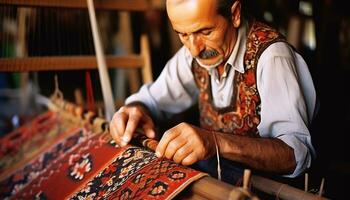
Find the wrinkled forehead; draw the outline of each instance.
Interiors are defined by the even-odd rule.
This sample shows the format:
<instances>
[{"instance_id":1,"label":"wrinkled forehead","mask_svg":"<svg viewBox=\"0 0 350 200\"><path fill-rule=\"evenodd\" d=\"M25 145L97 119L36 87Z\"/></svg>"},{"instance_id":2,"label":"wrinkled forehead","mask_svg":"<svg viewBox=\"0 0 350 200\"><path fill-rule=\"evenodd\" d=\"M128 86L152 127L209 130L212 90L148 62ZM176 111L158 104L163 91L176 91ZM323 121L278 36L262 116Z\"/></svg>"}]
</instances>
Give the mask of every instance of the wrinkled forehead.
<instances>
[{"instance_id":1,"label":"wrinkled forehead","mask_svg":"<svg viewBox=\"0 0 350 200\"><path fill-rule=\"evenodd\" d=\"M200 20L209 20L216 16L217 15L216 10L216 0L167 0L166 5L168 15L170 20L173 21L179 21L191 19Z\"/></svg>"}]
</instances>

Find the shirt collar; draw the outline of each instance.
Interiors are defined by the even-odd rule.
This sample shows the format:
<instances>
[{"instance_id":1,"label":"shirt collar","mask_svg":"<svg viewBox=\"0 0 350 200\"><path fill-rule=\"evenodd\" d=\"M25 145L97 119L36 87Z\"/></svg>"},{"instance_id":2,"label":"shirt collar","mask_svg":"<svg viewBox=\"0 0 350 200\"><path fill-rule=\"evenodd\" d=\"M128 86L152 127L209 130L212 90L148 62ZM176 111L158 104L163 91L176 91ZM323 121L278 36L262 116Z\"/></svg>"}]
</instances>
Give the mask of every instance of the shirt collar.
<instances>
[{"instance_id":1,"label":"shirt collar","mask_svg":"<svg viewBox=\"0 0 350 200\"><path fill-rule=\"evenodd\" d=\"M244 58L246 47L246 39L247 23L243 22L239 29L238 30L238 34L236 43L232 52L230 56L225 65L225 70L224 74L226 75L231 67L240 72L240 73L244 73Z\"/></svg>"}]
</instances>

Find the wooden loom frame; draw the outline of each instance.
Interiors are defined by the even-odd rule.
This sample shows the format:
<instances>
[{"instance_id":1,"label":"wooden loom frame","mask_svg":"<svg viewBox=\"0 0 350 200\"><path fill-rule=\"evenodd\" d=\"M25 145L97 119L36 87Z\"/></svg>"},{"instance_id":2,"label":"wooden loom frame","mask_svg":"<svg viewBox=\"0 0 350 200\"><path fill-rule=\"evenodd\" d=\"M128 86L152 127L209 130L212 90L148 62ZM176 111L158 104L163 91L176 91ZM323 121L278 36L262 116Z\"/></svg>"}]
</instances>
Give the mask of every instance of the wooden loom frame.
<instances>
[{"instance_id":1,"label":"wooden loom frame","mask_svg":"<svg viewBox=\"0 0 350 200\"><path fill-rule=\"evenodd\" d=\"M97 69L97 62L95 56L47 56L45 57L4 58L0 58L0 72L21 72L40 71L63 70L72 70ZM106 61L108 68L142 69L142 75L144 84L153 80L151 66L148 39L146 35L142 35L140 42L141 53L137 54L124 56L107 56ZM278 195L281 199L296 200L302 198L308 200L326 200L327 198L317 196L296 188L262 177L253 175L251 179L252 187L271 195ZM223 200L230 199L230 192L239 193L234 186L217 180L211 177L204 177L190 185L191 196L187 199L214 199ZM86 0L0 0L0 5L8 5L26 7L56 7L81 9L82 8L87 8ZM150 0L95 0L95 8L105 10L118 10L139 11L144 12L151 8Z\"/></svg>"},{"instance_id":2,"label":"wooden loom frame","mask_svg":"<svg viewBox=\"0 0 350 200\"><path fill-rule=\"evenodd\" d=\"M0 72L19 72L40 71L63 70L97 69L97 62L95 56L47 56L45 57L35 57L13 58L0 58ZM142 34L140 40L140 54L131 54L124 56L115 56L111 55L106 57L106 61L109 68L141 69L143 83L148 83L153 80L151 64L149 41L146 34ZM0 0L0 5L8 5L24 7L49 7L72 8L87 8L86 0L73 0L75 1L67 0ZM129 0L125 1L121 0L100 0L95 2L95 8L106 10L137 11L144 12L151 8L149 1L145 0Z\"/></svg>"}]
</instances>

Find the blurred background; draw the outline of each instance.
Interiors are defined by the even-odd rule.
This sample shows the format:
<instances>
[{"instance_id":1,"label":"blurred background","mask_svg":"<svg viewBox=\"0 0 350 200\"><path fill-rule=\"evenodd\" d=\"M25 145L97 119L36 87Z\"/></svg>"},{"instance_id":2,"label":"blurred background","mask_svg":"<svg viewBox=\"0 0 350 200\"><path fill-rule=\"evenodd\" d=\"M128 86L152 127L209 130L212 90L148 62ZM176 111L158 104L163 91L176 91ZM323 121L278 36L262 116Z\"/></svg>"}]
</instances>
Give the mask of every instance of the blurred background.
<instances>
[{"instance_id":1,"label":"blurred background","mask_svg":"<svg viewBox=\"0 0 350 200\"><path fill-rule=\"evenodd\" d=\"M317 152L317 157L310 171L310 189L316 191L319 187L322 178L325 178L325 196L334 199L345 199L348 195L346 191L347 183L350 177L349 135L350 113L350 98L348 94L350 83L350 15L345 2L340 0L308 0L303 1L269 0L256 0L254 1L242 1L244 9L252 15L278 29L306 60L315 83L320 103L320 108L312 128L313 143ZM87 9L35 8L26 8L20 12L17 6L6 5L6 1L1 1L0 8L0 58L60 55L91 55L95 54ZM54 75L58 77L59 87L67 100L85 105L89 96L92 92L97 106L102 98L101 87L97 70L89 70L91 78L87 79L86 70L76 70L72 71L23 72L17 73L0 72L0 137L10 132L43 111L43 107L37 104L35 94L50 96L55 89ZM110 11L97 11L98 22L101 33L105 54L121 55L132 52L140 52L140 46L137 41L141 33L147 33L150 43L150 50L153 78L155 80L168 60L182 45L169 24L163 0L153 0L151 9L146 12L118 13ZM125 70L109 70L114 98L117 106L122 105L123 100L134 91L130 86L130 77ZM25 31L21 30L20 23L25 23ZM87 80L91 81L92 87L88 90Z\"/></svg>"}]
</instances>

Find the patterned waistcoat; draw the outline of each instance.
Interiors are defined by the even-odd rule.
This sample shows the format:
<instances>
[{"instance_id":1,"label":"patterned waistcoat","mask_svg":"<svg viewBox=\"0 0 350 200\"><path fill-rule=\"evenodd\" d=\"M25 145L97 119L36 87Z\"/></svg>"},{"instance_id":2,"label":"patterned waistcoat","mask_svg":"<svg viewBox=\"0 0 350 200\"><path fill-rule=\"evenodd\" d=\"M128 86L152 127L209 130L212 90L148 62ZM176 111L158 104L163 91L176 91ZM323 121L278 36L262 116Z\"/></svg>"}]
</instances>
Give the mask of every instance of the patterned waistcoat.
<instances>
[{"instance_id":1,"label":"patterned waistcoat","mask_svg":"<svg viewBox=\"0 0 350 200\"><path fill-rule=\"evenodd\" d=\"M246 51L244 57L244 64L245 72L243 73L235 72L233 85L235 86L230 105L223 108L217 108L214 104L211 86L210 76L207 70L199 66L194 58L192 64L192 69L195 79L195 81L200 92L199 97L200 123L201 127L205 129L241 135L254 136L252 137L259 136L257 127L260 122L260 97L257 89L256 76L257 61L264 50L271 44L278 41L286 41L280 33L274 29L260 22L252 21L249 25L249 27L246 44Z\"/></svg>"}]
</instances>

